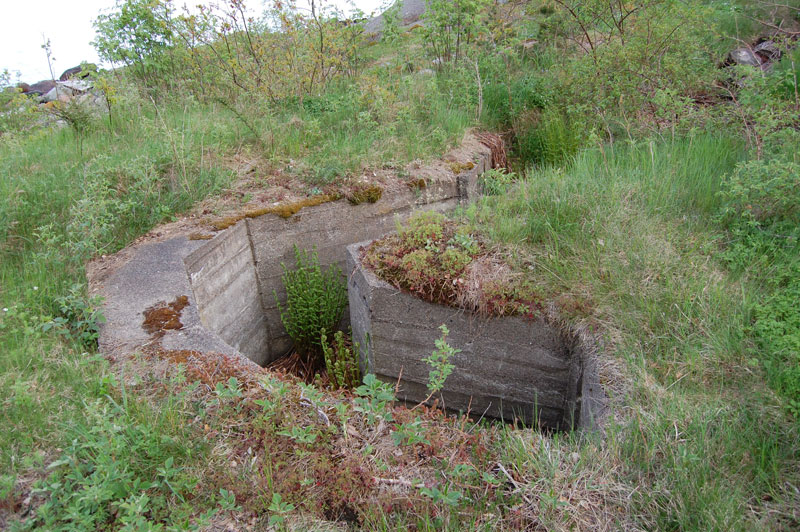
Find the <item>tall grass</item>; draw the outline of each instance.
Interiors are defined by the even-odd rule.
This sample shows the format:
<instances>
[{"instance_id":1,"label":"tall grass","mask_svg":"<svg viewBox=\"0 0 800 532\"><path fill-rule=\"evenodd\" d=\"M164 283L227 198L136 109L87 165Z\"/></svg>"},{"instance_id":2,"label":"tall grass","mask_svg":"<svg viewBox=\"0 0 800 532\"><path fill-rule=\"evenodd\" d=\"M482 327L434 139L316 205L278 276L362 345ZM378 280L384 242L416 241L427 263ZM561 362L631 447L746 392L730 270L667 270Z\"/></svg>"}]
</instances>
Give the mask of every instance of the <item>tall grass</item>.
<instances>
[{"instance_id":1,"label":"tall grass","mask_svg":"<svg viewBox=\"0 0 800 532\"><path fill-rule=\"evenodd\" d=\"M526 182L506 196L487 198L481 206L466 210L466 216L500 242L511 245L527 266L528 277L553 293L584 302L592 309L586 325L602 329L608 347L621 362L626 387L609 389L620 390L618 420L609 430L607 466L622 471L613 481L640 487L634 491L633 510L643 528L677 530L740 530L786 525L791 519L764 517L765 505L785 509L796 508L797 460L800 443L798 425L786 418L780 401L765 387L763 376L749 358L753 343L749 330L753 304L761 296L758 285L728 273L718 253L723 234L714 221L722 179L746 153L738 141L709 133L690 138L628 146L604 147L579 153L567 168L549 168L529 171ZM524 467L533 479L532 464ZM588 449L577 444L579 455Z\"/></svg>"},{"instance_id":2,"label":"tall grass","mask_svg":"<svg viewBox=\"0 0 800 532\"><path fill-rule=\"evenodd\" d=\"M44 332L40 326L59 314L57 299L73 285L85 286L84 263L97 253L112 253L155 225L184 210L209 193L219 190L230 182L231 172L207 163L211 145L219 149L239 143L232 126L202 109L166 108L157 111L145 106L116 109L114 130L108 130L105 122L97 123L84 141L83 156L77 151L72 132L66 129L55 131L42 130L26 137L6 138L0 146L0 277L0 334L3 350L0 360L0 423L4 428L0 437L0 471L13 473L36 464L37 456L64 444L70 432L82 423L87 400L109 393L102 383L108 371L103 361L85 352L80 343Z\"/></svg>"}]
</instances>

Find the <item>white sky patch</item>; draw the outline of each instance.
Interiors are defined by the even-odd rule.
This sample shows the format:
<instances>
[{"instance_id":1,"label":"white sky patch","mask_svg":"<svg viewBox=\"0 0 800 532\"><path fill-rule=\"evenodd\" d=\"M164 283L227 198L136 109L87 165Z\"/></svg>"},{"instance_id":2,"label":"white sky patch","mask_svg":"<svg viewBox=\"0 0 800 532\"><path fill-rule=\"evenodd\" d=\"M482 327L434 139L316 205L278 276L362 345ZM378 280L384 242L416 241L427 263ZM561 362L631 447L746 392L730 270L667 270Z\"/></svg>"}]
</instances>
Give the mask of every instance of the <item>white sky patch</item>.
<instances>
[{"instance_id":1,"label":"white sky patch","mask_svg":"<svg viewBox=\"0 0 800 532\"><path fill-rule=\"evenodd\" d=\"M95 35L92 23L102 11L114 8L115 0L81 0L77 1L51 0L36 0L32 3L16 0L0 0L0 72L8 68L14 81L19 74L19 80L31 83L45 79L50 79L45 52L41 47L45 37L50 39L54 60L53 70L56 78L65 70L85 61L99 63L97 55L90 43ZM326 3L335 5L347 14L356 6L366 14L377 13L388 0L333 0ZM249 0L248 4L259 8L262 4L256 0ZM298 6L304 6L309 0L298 0ZM175 1L176 8L182 6L184 1ZM194 0L187 3L192 6L200 1Z\"/></svg>"}]
</instances>

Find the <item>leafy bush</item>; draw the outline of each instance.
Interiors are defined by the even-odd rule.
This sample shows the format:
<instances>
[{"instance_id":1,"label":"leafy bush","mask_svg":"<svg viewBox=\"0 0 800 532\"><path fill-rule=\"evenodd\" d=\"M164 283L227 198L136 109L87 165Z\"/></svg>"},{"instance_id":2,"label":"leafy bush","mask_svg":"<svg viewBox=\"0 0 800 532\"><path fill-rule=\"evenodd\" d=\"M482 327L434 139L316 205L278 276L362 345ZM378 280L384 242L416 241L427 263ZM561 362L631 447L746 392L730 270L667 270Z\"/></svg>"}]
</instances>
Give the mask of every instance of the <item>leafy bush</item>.
<instances>
[{"instance_id":1,"label":"leafy bush","mask_svg":"<svg viewBox=\"0 0 800 532\"><path fill-rule=\"evenodd\" d=\"M760 349L768 381L776 390L788 400L787 408L795 417L800 418L800 303L800 264L794 263L793 265L782 269L780 276L771 280L775 288L773 294L761 303L755 306L755 319L753 327Z\"/></svg>"},{"instance_id":2,"label":"leafy bush","mask_svg":"<svg viewBox=\"0 0 800 532\"><path fill-rule=\"evenodd\" d=\"M585 124L586 129L614 136L628 136L647 129L660 127L651 114L653 97L659 89L675 88L684 94L702 93L711 83L718 71L713 65L712 54L702 52L713 43L714 25L709 23L705 3L697 1L656 0L622 3L612 0L558 0L555 11L548 19L548 35L542 35L543 39L571 48L574 52L553 70L559 81L558 105L571 111L571 116Z\"/></svg>"},{"instance_id":3,"label":"leafy bush","mask_svg":"<svg viewBox=\"0 0 800 532\"><path fill-rule=\"evenodd\" d=\"M353 388L357 386L361 379L359 364L359 353L360 347L358 343L354 343L351 348L346 345L343 331L337 331L334 335L333 347L328 341L324 328L321 332L321 342L326 368L331 385L334 389L347 388Z\"/></svg>"},{"instance_id":4,"label":"leafy bush","mask_svg":"<svg viewBox=\"0 0 800 532\"><path fill-rule=\"evenodd\" d=\"M722 203L719 219L730 231L733 237L725 254L728 261L743 269L758 264L766 268L776 259L797 248L800 237L800 165L791 161L776 158L768 160L754 160L739 164L733 172L722 183L719 195Z\"/></svg>"},{"instance_id":5,"label":"leafy bush","mask_svg":"<svg viewBox=\"0 0 800 532\"><path fill-rule=\"evenodd\" d=\"M174 27L170 22L173 11L171 0L118 0L115 11L100 15L94 23L96 34L93 44L101 58L113 64L123 64L131 68L132 72L143 81L152 81L152 77L166 74L166 55L175 38Z\"/></svg>"},{"instance_id":6,"label":"leafy bush","mask_svg":"<svg viewBox=\"0 0 800 532\"><path fill-rule=\"evenodd\" d=\"M74 437L59 459L49 465L50 476L35 487L34 492L48 498L28 520L22 523L23 529L74 530L155 530L167 525L181 523L191 512L190 508L180 506L192 492L196 482L182 467L193 452L187 442L163 433L164 429L131 417L130 410L113 402L99 401L88 405L86 423L74 429Z\"/></svg>"},{"instance_id":7,"label":"leafy bush","mask_svg":"<svg viewBox=\"0 0 800 532\"><path fill-rule=\"evenodd\" d=\"M800 264L797 259L800 254L800 166L794 161L778 157L764 160L754 160L739 164L731 175L723 182L720 194L722 201L720 219L731 232L732 240L725 254L728 261L741 269L755 271L757 276L765 281L767 296L754 306L753 332L759 348L757 355L763 366L770 384L776 391L787 399L787 408L795 417L800 417L800 293Z\"/></svg>"},{"instance_id":8,"label":"leafy bush","mask_svg":"<svg viewBox=\"0 0 800 532\"><path fill-rule=\"evenodd\" d=\"M725 181L721 193L724 203L722 214L728 225L737 225L742 223L753 229L791 230L800 226L800 164L793 161L775 158L767 160L753 160L739 164L733 173Z\"/></svg>"},{"instance_id":9,"label":"leafy bush","mask_svg":"<svg viewBox=\"0 0 800 532\"><path fill-rule=\"evenodd\" d=\"M92 111L87 104L78 101L73 99L66 103L59 101L50 102L43 107L47 113L60 120L63 120L71 129L75 135L77 149L80 156L83 157L83 141L86 135L94 125L95 121Z\"/></svg>"},{"instance_id":10,"label":"leafy bush","mask_svg":"<svg viewBox=\"0 0 800 532\"><path fill-rule=\"evenodd\" d=\"M322 351L321 334L323 330L333 330L337 327L347 303L347 292L339 267L331 266L324 273L320 266L316 250L309 253L295 246L296 269L290 270L283 264L283 284L287 294L286 306L281 305L276 292L274 294L283 323L290 337L294 340L296 349L307 361L319 365Z\"/></svg>"},{"instance_id":11,"label":"leafy bush","mask_svg":"<svg viewBox=\"0 0 800 532\"><path fill-rule=\"evenodd\" d=\"M43 324L42 328L45 332L55 327L82 344L84 348L90 349L96 347L99 336L100 324L104 323L105 319L100 308L102 301L101 297L87 298L83 293L83 286L76 284L70 288L67 294L56 298L55 301L60 315L50 321Z\"/></svg>"},{"instance_id":12,"label":"leafy bush","mask_svg":"<svg viewBox=\"0 0 800 532\"><path fill-rule=\"evenodd\" d=\"M11 77L7 70L0 72L0 138L28 128L32 123L35 117L35 112L36 106L34 100L22 94L19 89L11 86Z\"/></svg>"},{"instance_id":13,"label":"leafy bush","mask_svg":"<svg viewBox=\"0 0 800 532\"><path fill-rule=\"evenodd\" d=\"M459 58L464 56L468 44L476 38L477 34L485 30L485 9L489 4L488 0L428 0L424 18L426 22L425 31L425 43L431 55L443 62L451 60L458 62Z\"/></svg>"}]
</instances>

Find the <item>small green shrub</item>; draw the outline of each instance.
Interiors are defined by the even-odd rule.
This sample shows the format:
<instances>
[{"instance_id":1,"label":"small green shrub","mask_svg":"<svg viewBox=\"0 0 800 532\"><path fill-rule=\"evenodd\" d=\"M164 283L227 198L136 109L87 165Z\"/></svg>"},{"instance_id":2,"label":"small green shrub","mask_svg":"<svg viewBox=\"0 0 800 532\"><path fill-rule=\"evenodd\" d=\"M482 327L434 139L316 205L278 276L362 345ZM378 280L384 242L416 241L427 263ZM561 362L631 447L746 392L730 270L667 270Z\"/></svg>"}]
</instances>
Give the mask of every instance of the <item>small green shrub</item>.
<instances>
[{"instance_id":1,"label":"small green shrub","mask_svg":"<svg viewBox=\"0 0 800 532\"><path fill-rule=\"evenodd\" d=\"M745 224L754 229L765 229L781 227L790 230L800 225L800 164L779 158L766 160L754 160L740 163L732 174L723 184L721 195L724 202L722 214L725 222L729 225Z\"/></svg>"},{"instance_id":2,"label":"small green shrub","mask_svg":"<svg viewBox=\"0 0 800 532\"><path fill-rule=\"evenodd\" d=\"M486 195L497 195L504 194L513 183L517 180L516 174L512 172L508 172L502 168L497 169L491 169L481 175L481 182L483 193Z\"/></svg>"},{"instance_id":3,"label":"small green shrub","mask_svg":"<svg viewBox=\"0 0 800 532\"><path fill-rule=\"evenodd\" d=\"M85 348L90 349L96 347L99 336L100 325L105 322L105 318L101 311L102 297L87 298L83 293L83 287L77 283L70 288L67 294L56 298L55 302L58 308L59 315L52 320L42 324L42 330L46 332L52 329L57 330L79 342Z\"/></svg>"},{"instance_id":4,"label":"small green shrub","mask_svg":"<svg viewBox=\"0 0 800 532\"><path fill-rule=\"evenodd\" d=\"M343 331L337 331L334 335L334 344L332 348L329 343L326 335L325 328L321 332L321 343L326 367L331 386L335 389L346 388L350 389L355 387L359 384L361 377L359 366L359 351L360 347L358 343L354 343L351 348L346 345Z\"/></svg>"},{"instance_id":5,"label":"small green shrub","mask_svg":"<svg viewBox=\"0 0 800 532\"><path fill-rule=\"evenodd\" d=\"M290 337L294 340L296 349L307 361L319 366L322 361L321 338L322 329L333 330L337 327L347 303L347 294L341 271L338 267L331 266L324 273L320 266L316 250L309 253L295 246L296 270L290 270L283 264L283 282L287 295L286 306L282 306L275 291L274 295L282 321Z\"/></svg>"},{"instance_id":6,"label":"small green shrub","mask_svg":"<svg viewBox=\"0 0 800 532\"><path fill-rule=\"evenodd\" d=\"M85 103L80 103L76 100L71 100L66 103L59 101L52 102L44 107L45 112L56 118L65 122L71 129L75 135L76 142L76 146L81 157L83 156L83 141L85 137L95 124L95 119L90 108Z\"/></svg>"},{"instance_id":7,"label":"small green shrub","mask_svg":"<svg viewBox=\"0 0 800 532\"><path fill-rule=\"evenodd\" d=\"M445 324L441 324L439 328L441 331L441 337L435 341L436 349L427 358L423 359L431 368L429 373L428 386L429 394L423 403L442 390L445 382L455 367L451 362L452 357L462 350L450 346L447 342L449 331Z\"/></svg>"},{"instance_id":8,"label":"small green shrub","mask_svg":"<svg viewBox=\"0 0 800 532\"><path fill-rule=\"evenodd\" d=\"M21 93L20 89L9 86L13 83L10 75L6 69L5 71L0 72L0 139L5 135L12 135L18 132L30 128L33 123L36 116L36 105L33 99L29 98Z\"/></svg>"},{"instance_id":9,"label":"small green shrub","mask_svg":"<svg viewBox=\"0 0 800 532\"><path fill-rule=\"evenodd\" d=\"M363 380L363 384L358 387L355 391L358 396L355 400L354 405L355 410L366 415L367 421L371 426L380 420L392 420L392 414L391 407L396 398L394 392L394 388L390 383L382 382L373 374L366 374Z\"/></svg>"},{"instance_id":10,"label":"small green shrub","mask_svg":"<svg viewBox=\"0 0 800 532\"><path fill-rule=\"evenodd\" d=\"M400 425L391 434L394 444L398 446L413 446L419 443L420 444L430 445L430 442L426 436L422 420L417 416L413 422L407 422Z\"/></svg>"}]
</instances>

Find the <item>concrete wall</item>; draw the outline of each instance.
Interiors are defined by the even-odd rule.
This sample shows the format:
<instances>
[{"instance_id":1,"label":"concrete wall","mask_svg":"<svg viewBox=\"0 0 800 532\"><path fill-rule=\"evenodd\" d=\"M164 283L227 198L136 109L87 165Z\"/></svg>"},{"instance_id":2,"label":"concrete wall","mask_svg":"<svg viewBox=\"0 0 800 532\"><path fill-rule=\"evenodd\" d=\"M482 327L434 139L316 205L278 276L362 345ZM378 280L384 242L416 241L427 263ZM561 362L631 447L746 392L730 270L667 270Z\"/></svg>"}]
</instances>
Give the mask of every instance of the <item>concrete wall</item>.
<instances>
[{"instance_id":1,"label":"concrete wall","mask_svg":"<svg viewBox=\"0 0 800 532\"><path fill-rule=\"evenodd\" d=\"M262 365L268 361L268 338L266 319L262 305L247 222L241 221L187 256L184 260L196 302L201 323L239 351L255 362Z\"/></svg>"},{"instance_id":2,"label":"concrete wall","mask_svg":"<svg viewBox=\"0 0 800 532\"><path fill-rule=\"evenodd\" d=\"M278 358L291 349L292 344L282 325L275 300L276 293L281 303L285 302L281 263L294 267L294 245L307 249L317 248L321 266L338 265L346 276L346 245L380 237L394 230L398 219L403 220L417 209L446 211L475 198L478 193L478 176L491 165L489 148L481 147L474 157L475 166L457 176L442 170L421 175L427 183L426 187L413 191L405 187L385 192L380 200L373 204L352 205L345 199L303 209L287 220L273 214L243 220L221 233L188 256L185 262L203 325L259 364L264 365Z\"/></svg>"},{"instance_id":3,"label":"concrete wall","mask_svg":"<svg viewBox=\"0 0 800 532\"><path fill-rule=\"evenodd\" d=\"M455 368L446 382L442 395L446 408L458 411L469 411L475 418L482 415L509 420L516 418L556 429L566 429L583 422L593 427L591 407L581 410L581 396L588 387L603 392L592 375L586 376L584 360L590 351L578 349L580 342L543 319L531 320L519 317L483 318L460 309L432 304L397 290L360 266L359 256L363 243L348 246L348 288L353 339L362 346L362 367L387 382L400 382L399 398L411 402L422 402L428 395L427 385L430 368L423 360L432 350L441 333L438 327L445 323L451 332L447 343L461 351L452 358ZM598 401L603 395L593 394Z\"/></svg>"}]
</instances>

